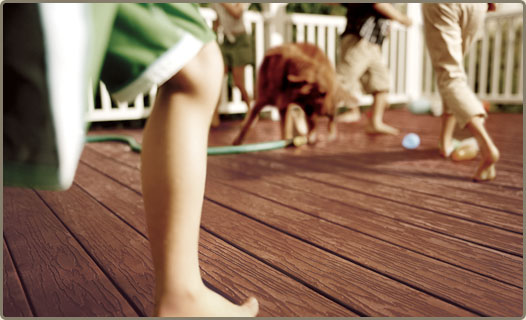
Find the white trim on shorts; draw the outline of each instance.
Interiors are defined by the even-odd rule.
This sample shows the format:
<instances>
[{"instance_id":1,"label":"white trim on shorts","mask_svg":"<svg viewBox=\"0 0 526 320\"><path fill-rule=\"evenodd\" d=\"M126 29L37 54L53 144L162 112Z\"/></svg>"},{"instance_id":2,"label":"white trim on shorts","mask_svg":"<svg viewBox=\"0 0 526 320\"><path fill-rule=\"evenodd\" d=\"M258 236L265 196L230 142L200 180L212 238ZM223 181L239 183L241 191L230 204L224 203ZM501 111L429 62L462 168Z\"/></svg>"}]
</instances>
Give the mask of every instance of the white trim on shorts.
<instances>
[{"instance_id":1,"label":"white trim on shorts","mask_svg":"<svg viewBox=\"0 0 526 320\"><path fill-rule=\"evenodd\" d=\"M114 99L121 102L129 102L134 100L139 94L147 92L154 86L159 86L163 84L167 81L183 68L187 63L195 57L204 45L204 42L198 39L190 34L186 33L174 46L164 53L156 60L136 79L125 87L112 94Z\"/></svg>"}]
</instances>

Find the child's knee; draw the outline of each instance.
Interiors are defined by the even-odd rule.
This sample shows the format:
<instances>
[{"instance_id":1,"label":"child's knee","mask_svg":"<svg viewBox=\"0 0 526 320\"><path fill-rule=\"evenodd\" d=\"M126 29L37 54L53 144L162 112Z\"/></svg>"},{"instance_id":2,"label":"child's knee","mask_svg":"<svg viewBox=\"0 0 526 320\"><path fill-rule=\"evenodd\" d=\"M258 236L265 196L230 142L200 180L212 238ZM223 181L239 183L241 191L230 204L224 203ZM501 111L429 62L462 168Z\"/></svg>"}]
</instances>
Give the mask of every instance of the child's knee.
<instances>
[{"instance_id":1,"label":"child's knee","mask_svg":"<svg viewBox=\"0 0 526 320\"><path fill-rule=\"evenodd\" d=\"M212 41L204 45L200 52L173 77L166 82L165 86L171 90L184 93L195 96L196 99L200 99L203 103L215 105L219 96L224 69L222 55L216 42Z\"/></svg>"}]
</instances>

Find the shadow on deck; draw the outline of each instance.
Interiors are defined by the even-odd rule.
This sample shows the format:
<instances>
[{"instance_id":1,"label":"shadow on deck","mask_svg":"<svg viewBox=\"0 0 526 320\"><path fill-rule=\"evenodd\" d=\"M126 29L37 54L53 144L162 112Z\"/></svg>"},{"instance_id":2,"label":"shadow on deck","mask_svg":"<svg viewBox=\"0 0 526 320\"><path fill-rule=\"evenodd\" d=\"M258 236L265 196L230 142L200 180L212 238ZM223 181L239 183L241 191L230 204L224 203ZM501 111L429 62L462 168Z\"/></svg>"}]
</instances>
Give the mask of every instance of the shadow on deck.
<instances>
[{"instance_id":1,"label":"shadow on deck","mask_svg":"<svg viewBox=\"0 0 526 320\"><path fill-rule=\"evenodd\" d=\"M522 115L496 114L490 116L487 126L502 154L497 170L497 180L487 183L474 183L469 180L478 162L456 163L439 157L436 146L440 120L429 116L414 116L403 110L387 112L386 121L402 129L400 136L368 136L363 132L364 122L339 125L340 135L337 141L309 147L248 154L209 157L207 182L202 220L200 250L202 275L208 285L233 301L240 302L249 296L256 296L260 303L260 316L519 316L523 315L523 196ZM4 316L145 316L152 312L153 275L140 189L139 156L119 143L86 144L73 187L64 193L4 188ZM249 135L248 142L278 139L278 123L261 120ZM225 122L210 133L210 145L228 144L236 133L239 122ZM411 151L402 148L401 139L408 132L418 132L422 141L420 148ZM141 138L141 130L110 130Z\"/></svg>"}]
</instances>

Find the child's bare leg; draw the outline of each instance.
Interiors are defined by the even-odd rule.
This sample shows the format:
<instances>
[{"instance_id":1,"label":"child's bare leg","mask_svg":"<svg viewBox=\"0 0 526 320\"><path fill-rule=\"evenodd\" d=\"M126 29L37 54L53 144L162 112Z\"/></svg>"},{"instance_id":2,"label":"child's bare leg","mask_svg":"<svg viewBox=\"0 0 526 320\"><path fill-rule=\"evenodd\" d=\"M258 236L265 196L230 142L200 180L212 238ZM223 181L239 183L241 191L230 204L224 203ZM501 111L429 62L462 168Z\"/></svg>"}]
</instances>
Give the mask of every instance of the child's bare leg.
<instances>
[{"instance_id":1,"label":"child's bare leg","mask_svg":"<svg viewBox=\"0 0 526 320\"><path fill-rule=\"evenodd\" d=\"M482 158L473 178L476 181L482 181L493 180L496 176L495 163L499 160L500 154L497 148L486 130L484 124L484 118L480 116L476 116L470 120L467 125L475 138L476 138L479 145Z\"/></svg>"},{"instance_id":2,"label":"child's bare leg","mask_svg":"<svg viewBox=\"0 0 526 320\"><path fill-rule=\"evenodd\" d=\"M385 110L389 107L387 99L389 92L378 92L374 94L374 99L372 107L372 115L366 128L366 132L376 134L390 134L395 135L399 133L399 130L384 123L383 121L383 117Z\"/></svg>"},{"instance_id":3,"label":"child's bare leg","mask_svg":"<svg viewBox=\"0 0 526 320\"><path fill-rule=\"evenodd\" d=\"M453 150L453 135L455 128L457 122L455 117L451 114L444 113L442 117L441 130L439 138L439 150L440 154L444 157L448 158Z\"/></svg>"},{"instance_id":4,"label":"child's bare leg","mask_svg":"<svg viewBox=\"0 0 526 320\"><path fill-rule=\"evenodd\" d=\"M235 305L209 289L203 284L200 273L198 257L198 246L200 222L206 173L207 142L210 122L219 94L221 79L223 74L221 58L216 42L206 44L197 56L164 85L159 88L158 96L144 132L142 157L142 185L147 222L155 273L155 316L255 316L258 309L257 301L253 298L241 306Z\"/></svg>"},{"instance_id":5,"label":"child's bare leg","mask_svg":"<svg viewBox=\"0 0 526 320\"><path fill-rule=\"evenodd\" d=\"M226 65L225 66L224 71L224 75L222 78L220 99L218 99L212 119L211 123L211 127L215 128L219 126L221 121L220 119L220 115L219 110L222 100L222 99L221 95L224 94L223 90L223 86L225 86L228 78L228 69Z\"/></svg>"},{"instance_id":6,"label":"child's bare leg","mask_svg":"<svg viewBox=\"0 0 526 320\"><path fill-rule=\"evenodd\" d=\"M247 108L250 109L250 105L251 103L250 98L247 91L246 92L245 83L245 78L244 74L245 70L245 66L237 66L232 68L232 73L234 84L239 89L241 93L242 99L247 105Z\"/></svg>"},{"instance_id":7,"label":"child's bare leg","mask_svg":"<svg viewBox=\"0 0 526 320\"><path fill-rule=\"evenodd\" d=\"M218 104L215 109L214 112L211 123L211 127L216 128L220 125L219 105L220 104Z\"/></svg>"}]
</instances>

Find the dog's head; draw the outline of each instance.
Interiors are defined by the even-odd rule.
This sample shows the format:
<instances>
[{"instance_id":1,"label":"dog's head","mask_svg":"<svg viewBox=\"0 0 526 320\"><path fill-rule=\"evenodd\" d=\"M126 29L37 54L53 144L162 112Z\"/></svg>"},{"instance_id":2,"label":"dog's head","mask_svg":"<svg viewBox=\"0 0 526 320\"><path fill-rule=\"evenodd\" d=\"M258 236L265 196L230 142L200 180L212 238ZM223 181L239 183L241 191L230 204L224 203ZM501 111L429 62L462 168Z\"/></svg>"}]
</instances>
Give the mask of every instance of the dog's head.
<instances>
[{"instance_id":1,"label":"dog's head","mask_svg":"<svg viewBox=\"0 0 526 320\"><path fill-rule=\"evenodd\" d=\"M326 97L330 94L331 88L330 78L325 73L316 62L311 59L303 59L301 60L291 61L288 66L286 76L286 85L288 90L295 101L308 103L318 110L325 102Z\"/></svg>"}]
</instances>

